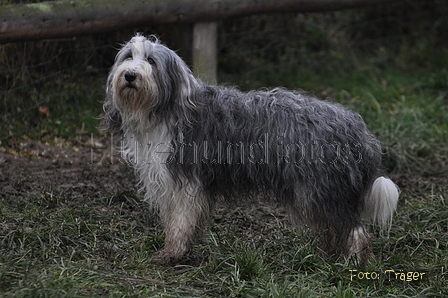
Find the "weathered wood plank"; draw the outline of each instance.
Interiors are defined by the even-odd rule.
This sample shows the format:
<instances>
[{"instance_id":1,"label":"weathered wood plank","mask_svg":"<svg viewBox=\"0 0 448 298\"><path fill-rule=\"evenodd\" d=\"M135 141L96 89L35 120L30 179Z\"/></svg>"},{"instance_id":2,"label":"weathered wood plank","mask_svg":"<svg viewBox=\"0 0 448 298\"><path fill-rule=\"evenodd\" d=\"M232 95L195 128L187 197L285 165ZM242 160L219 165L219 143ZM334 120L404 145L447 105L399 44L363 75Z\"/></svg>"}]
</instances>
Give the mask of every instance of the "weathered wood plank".
<instances>
[{"instance_id":1,"label":"weathered wood plank","mask_svg":"<svg viewBox=\"0 0 448 298\"><path fill-rule=\"evenodd\" d=\"M207 22L232 17L261 13L284 12L303 12L335 10L358 7L404 0L138 0L100 0L90 1L65 0L37 3L4 5L0 6L0 43L19 41L66 37L106 32L132 27L154 24Z\"/></svg>"}]
</instances>

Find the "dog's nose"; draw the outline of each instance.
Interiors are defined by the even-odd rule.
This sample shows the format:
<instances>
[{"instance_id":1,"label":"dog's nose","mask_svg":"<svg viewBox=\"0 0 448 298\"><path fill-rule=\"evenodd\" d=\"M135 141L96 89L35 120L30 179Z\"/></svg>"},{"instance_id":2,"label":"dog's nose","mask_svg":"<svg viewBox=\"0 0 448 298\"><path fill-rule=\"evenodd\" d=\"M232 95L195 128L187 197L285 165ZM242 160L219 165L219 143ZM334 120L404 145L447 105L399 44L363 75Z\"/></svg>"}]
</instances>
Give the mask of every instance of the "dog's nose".
<instances>
[{"instance_id":1,"label":"dog's nose","mask_svg":"<svg viewBox=\"0 0 448 298\"><path fill-rule=\"evenodd\" d=\"M126 71L124 75L125 79L128 83L130 83L134 81L135 81L136 77L136 74L132 72Z\"/></svg>"}]
</instances>

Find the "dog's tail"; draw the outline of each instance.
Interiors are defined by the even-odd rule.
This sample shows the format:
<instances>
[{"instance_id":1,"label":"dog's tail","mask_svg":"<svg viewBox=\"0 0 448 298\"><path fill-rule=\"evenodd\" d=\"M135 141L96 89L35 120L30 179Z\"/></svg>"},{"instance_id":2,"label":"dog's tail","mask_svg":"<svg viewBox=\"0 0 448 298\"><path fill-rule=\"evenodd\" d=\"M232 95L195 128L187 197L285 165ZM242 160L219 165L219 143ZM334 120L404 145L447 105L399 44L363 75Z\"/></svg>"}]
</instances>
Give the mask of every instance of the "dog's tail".
<instances>
[{"instance_id":1,"label":"dog's tail","mask_svg":"<svg viewBox=\"0 0 448 298\"><path fill-rule=\"evenodd\" d=\"M386 229L389 230L391 226L393 214L396 209L399 196L399 189L390 179L383 177L379 177L374 182L365 198L364 205L361 215L362 218L378 223L382 229Z\"/></svg>"}]
</instances>

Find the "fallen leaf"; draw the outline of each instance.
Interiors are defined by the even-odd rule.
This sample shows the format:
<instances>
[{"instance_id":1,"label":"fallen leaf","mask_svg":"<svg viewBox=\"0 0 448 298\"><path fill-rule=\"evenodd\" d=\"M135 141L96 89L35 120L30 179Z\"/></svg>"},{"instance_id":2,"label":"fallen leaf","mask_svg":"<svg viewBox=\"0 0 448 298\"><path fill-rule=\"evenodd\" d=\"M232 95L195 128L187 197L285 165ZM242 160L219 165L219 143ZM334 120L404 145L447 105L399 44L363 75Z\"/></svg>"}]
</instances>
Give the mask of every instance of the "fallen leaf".
<instances>
[{"instance_id":1,"label":"fallen leaf","mask_svg":"<svg viewBox=\"0 0 448 298\"><path fill-rule=\"evenodd\" d=\"M49 111L48 107L44 106L39 106L39 112L46 115L48 118L50 114Z\"/></svg>"}]
</instances>

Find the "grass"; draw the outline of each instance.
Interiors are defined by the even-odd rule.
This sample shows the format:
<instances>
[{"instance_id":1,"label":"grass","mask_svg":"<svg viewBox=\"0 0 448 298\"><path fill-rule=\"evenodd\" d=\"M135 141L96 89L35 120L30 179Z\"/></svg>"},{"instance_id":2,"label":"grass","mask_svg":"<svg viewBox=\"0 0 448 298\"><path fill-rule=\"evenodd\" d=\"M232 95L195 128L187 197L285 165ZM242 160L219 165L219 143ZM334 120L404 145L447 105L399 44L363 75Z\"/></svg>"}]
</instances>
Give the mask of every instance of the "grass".
<instances>
[{"instance_id":1,"label":"grass","mask_svg":"<svg viewBox=\"0 0 448 298\"><path fill-rule=\"evenodd\" d=\"M2 233L1 244L0 290L3 297L252 297L379 297L391 295L402 297L444 297L447 293L447 221L448 209L442 189L432 188L432 192L420 197L413 194L418 189L407 189L401 199L399 213L396 218L389 238L378 236L373 243L376 258L370 266L362 270L347 264L330 262L320 255L310 233L299 233L283 223L274 224L257 214L250 218L241 212L232 216L233 225L214 224L206 233L204 239L195 249L208 255L208 260L199 266L162 267L151 263L151 257L164 241L152 219L132 210L145 207L137 201L123 206L124 194L114 194L81 204L90 208L80 208L79 203L57 193L48 193L44 196L25 199L14 206L6 200L1 200L2 225L9 224L8 233ZM410 272L424 273L423 277L416 280L400 280L394 273ZM239 228L251 219L262 226L260 231ZM373 274L379 279L367 280L360 272ZM395 270L392 275L385 274L385 270Z\"/></svg>"},{"instance_id":2,"label":"grass","mask_svg":"<svg viewBox=\"0 0 448 298\"><path fill-rule=\"evenodd\" d=\"M253 210L249 205L230 210L219 210L193 253L206 258L199 266L180 265L169 267L152 264L152 257L163 244L164 239L156 219L132 189L70 192L48 186L19 197L1 195L0 200L0 296L5 297L446 297L448 280L448 180L445 175L448 159L448 71L445 51L424 65L418 65L428 47L419 53L410 54L408 50L398 55L396 63L386 64L381 56L355 58L354 69L337 72L337 64L322 62L318 68L302 66L299 73L289 69L288 76L278 72L278 66L269 65L257 72L231 78L222 73L222 78L245 89L267 86L283 79L285 87L300 87L324 98L329 97L359 112L385 147L385 164L402 190L399 206L389 237L372 228L375 257L367 268L359 269L348 263L334 263L325 258L320 252L313 233L307 230L300 232L292 228L283 218ZM101 87L91 89L75 82L67 87L46 84L43 88L61 93L60 101L36 100L36 106L49 102L50 114L37 113L35 119L14 119L9 136L21 136L28 128L29 138L72 137L84 122L90 129L95 126L95 118L100 114ZM90 182L95 173L83 173L77 180ZM70 113L67 103L75 102L76 111ZM11 93L11 99L24 94ZM34 129L30 129L31 120L36 121ZM7 137L2 146L12 143ZM98 108L91 107L93 101Z\"/></svg>"},{"instance_id":3,"label":"grass","mask_svg":"<svg viewBox=\"0 0 448 298\"><path fill-rule=\"evenodd\" d=\"M105 93L104 88L104 82L105 78L92 76L86 85L86 78L69 77L64 79L43 83L37 87L33 88L18 89L7 92L5 91L3 100L8 106L6 110L11 112L5 112L0 120L2 125L5 129L0 134L2 140L9 145L11 141L26 136L32 139L37 139L50 140L56 137L65 138L70 138L83 133L97 133L96 127L101 109L101 100ZM30 93L35 96L30 97Z\"/></svg>"}]
</instances>

